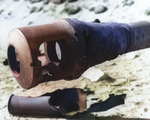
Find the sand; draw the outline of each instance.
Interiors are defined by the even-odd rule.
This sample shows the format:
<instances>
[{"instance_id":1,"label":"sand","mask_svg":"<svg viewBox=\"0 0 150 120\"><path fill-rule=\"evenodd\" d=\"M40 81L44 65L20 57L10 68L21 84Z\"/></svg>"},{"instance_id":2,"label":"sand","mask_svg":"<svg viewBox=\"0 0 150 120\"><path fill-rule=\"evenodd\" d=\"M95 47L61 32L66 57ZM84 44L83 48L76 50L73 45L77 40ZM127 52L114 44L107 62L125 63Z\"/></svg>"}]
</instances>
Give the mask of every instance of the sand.
<instances>
[{"instance_id":1,"label":"sand","mask_svg":"<svg viewBox=\"0 0 150 120\"><path fill-rule=\"evenodd\" d=\"M82 8L82 10L75 14L69 15L65 12L61 12L64 10L67 3L63 3L58 5L54 4L51 2L48 4L44 4L43 2L39 2L32 4L28 1L14 1L8 0L9 1L0 0L0 11L3 10L1 13L0 20L1 31L0 38L1 45L0 43L0 120L24 120L29 119L27 120L41 119L45 120L54 119L58 118L45 118L18 116L14 116L8 113L7 107L8 100L11 94L20 94L23 90L18 84L12 75L9 66L4 66L3 62L7 57L7 37L10 30L17 27L50 23L56 19L69 17L70 18L77 18L77 19L90 22L97 18L104 22L114 21L121 22L132 22L141 20L145 20L150 21L150 16L146 14L150 6L149 0L134 0L136 1L128 0L104 0L97 1L99 0L83 0L73 3L69 3L72 5L78 6ZM82 77L69 83L62 80L60 82L56 82L57 85L53 88L48 86L46 87L46 91L52 92L58 88L79 87L85 90L93 91L95 93L89 95L87 99L87 108L91 103L96 102L91 100L92 97L102 100L108 99L109 94L113 93L116 94L127 94L124 104L103 112L91 113L98 116L111 116L115 115L120 116L127 118L150 118L150 61L150 54L149 56L150 49L147 49L139 51L130 53L120 56L116 59L111 61L107 61L101 64L94 66L97 69L99 69L106 74L110 76L102 80L96 82L92 82L88 79L82 76ZM95 14L94 11L90 11L91 7L96 7L99 5L103 5L109 8L107 11L99 14ZM37 96L44 93L42 90L36 94L37 87L32 89L30 94L27 91L25 95L33 95ZM32 14L33 7L37 8ZM65 82L64 86L60 85ZM41 6L43 8L40 10ZM58 119L63 119L62 117ZM51 85L53 84L49 83ZM24 92L23 91L22 96Z\"/></svg>"}]
</instances>

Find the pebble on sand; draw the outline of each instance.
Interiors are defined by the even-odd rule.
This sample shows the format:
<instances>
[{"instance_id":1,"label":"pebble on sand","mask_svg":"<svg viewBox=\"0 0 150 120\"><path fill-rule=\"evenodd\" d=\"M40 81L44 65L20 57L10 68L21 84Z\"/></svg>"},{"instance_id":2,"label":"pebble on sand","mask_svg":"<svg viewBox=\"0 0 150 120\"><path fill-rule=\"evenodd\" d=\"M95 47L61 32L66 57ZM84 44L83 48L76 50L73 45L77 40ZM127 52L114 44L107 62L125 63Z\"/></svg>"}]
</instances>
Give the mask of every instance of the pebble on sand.
<instances>
[{"instance_id":1,"label":"pebble on sand","mask_svg":"<svg viewBox=\"0 0 150 120\"><path fill-rule=\"evenodd\" d=\"M60 4L66 1L64 0L53 0L51 1L55 4Z\"/></svg>"},{"instance_id":2,"label":"pebble on sand","mask_svg":"<svg viewBox=\"0 0 150 120\"><path fill-rule=\"evenodd\" d=\"M66 4L66 6L64 10L64 11L68 13L69 15L78 13L81 9L79 6L75 5Z\"/></svg>"},{"instance_id":3,"label":"pebble on sand","mask_svg":"<svg viewBox=\"0 0 150 120\"><path fill-rule=\"evenodd\" d=\"M106 11L107 11L108 8L102 5L98 5L100 6L97 6L94 10L96 14L102 13Z\"/></svg>"}]
</instances>

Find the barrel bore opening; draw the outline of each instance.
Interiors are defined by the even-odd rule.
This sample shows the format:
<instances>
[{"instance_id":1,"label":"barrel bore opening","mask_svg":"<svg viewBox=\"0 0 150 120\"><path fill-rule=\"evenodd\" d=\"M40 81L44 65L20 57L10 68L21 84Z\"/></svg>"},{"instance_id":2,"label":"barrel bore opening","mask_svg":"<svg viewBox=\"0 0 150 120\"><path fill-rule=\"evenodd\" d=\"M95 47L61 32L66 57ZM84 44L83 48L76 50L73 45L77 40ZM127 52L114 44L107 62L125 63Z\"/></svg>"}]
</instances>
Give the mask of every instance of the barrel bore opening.
<instances>
[{"instance_id":1,"label":"barrel bore opening","mask_svg":"<svg viewBox=\"0 0 150 120\"><path fill-rule=\"evenodd\" d=\"M15 48L11 45L8 47L8 54L7 52L8 56L8 59L10 67L14 76L17 77L20 75L20 65L19 67L20 62L18 61L17 61Z\"/></svg>"}]
</instances>

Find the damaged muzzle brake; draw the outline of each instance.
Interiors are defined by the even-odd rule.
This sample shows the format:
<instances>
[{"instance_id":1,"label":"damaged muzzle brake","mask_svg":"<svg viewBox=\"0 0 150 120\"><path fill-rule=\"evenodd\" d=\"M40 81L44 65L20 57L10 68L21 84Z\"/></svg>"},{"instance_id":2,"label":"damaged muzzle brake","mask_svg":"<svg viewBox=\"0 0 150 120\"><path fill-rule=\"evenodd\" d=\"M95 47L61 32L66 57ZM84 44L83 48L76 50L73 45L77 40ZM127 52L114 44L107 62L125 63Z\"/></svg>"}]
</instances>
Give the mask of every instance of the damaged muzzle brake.
<instances>
[{"instance_id":1,"label":"damaged muzzle brake","mask_svg":"<svg viewBox=\"0 0 150 120\"><path fill-rule=\"evenodd\" d=\"M60 116L60 115L72 112L82 111L85 110L86 106L86 95L82 90L74 88L70 88L72 89L57 90L51 93L47 93L41 96L37 97L26 97L14 95L11 95L10 99L9 97L8 108L9 113L16 115L18 114L22 115L26 115L45 116Z\"/></svg>"},{"instance_id":2,"label":"damaged muzzle brake","mask_svg":"<svg viewBox=\"0 0 150 120\"><path fill-rule=\"evenodd\" d=\"M138 22L129 24L123 23L110 22L106 23L84 22L74 19L59 19L50 24L36 26L24 27L12 30L8 37L9 46L8 44L8 60L13 74L20 86L26 89L32 88L38 84L43 82L64 79L68 80L75 79L81 76L82 73L90 67L103 62L109 60L116 58L117 56L128 52L146 48L150 47L150 23L145 21ZM43 54L40 53L39 48L42 43L44 43L45 53Z\"/></svg>"}]
</instances>

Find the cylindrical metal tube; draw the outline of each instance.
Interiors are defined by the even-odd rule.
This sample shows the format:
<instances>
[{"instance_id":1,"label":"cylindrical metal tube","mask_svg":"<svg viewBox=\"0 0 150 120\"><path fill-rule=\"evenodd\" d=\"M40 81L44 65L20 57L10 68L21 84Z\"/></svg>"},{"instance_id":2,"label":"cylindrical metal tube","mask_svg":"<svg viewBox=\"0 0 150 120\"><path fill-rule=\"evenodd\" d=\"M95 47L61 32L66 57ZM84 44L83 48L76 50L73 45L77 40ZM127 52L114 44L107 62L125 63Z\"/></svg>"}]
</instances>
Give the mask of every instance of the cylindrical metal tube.
<instances>
[{"instance_id":1,"label":"cylindrical metal tube","mask_svg":"<svg viewBox=\"0 0 150 120\"><path fill-rule=\"evenodd\" d=\"M150 23L145 21L138 22L129 24L125 23L108 22L106 23L93 23L85 22L74 19L62 19L51 24L47 25L36 26L20 28L14 30L10 32L8 39L9 43L8 52L8 60L14 76L22 87L27 89L32 87L42 82L54 80L64 79L68 80L75 79L81 76L82 73L90 67L103 62L107 60L111 60L115 58L119 55L132 51L148 48L150 45L150 33L149 35L150 27ZM41 66L41 63L38 59L39 50L38 50L41 43L45 43L45 53L49 62L44 66ZM60 46L61 58L58 58L56 47L56 42ZM47 74L42 74L42 70L47 72ZM16 53L16 59L14 57Z\"/></svg>"},{"instance_id":2,"label":"cylindrical metal tube","mask_svg":"<svg viewBox=\"0 0 150 120\"><path fill-rule=\"evenodd\" d=\"M139 21L141 22L132 23L130 24L132 28L133 32L134 39L131 39L131 37L129 41L135 41L133 42L132 43L132 47L126 52L131 51L133 51L142 49L150 47L150 23L146 21ZM132 35L131 32L130 34Z\"/></svg>"},{"instance_id":3,"label":"cylindrical metal tube","mask_svg":"<svg viewBox=\"0 0 150 120\"><path fill-rule=\"evenodd\" d=\"M150 47L150 23L146 21L142 21L134 23L129 24L123 23L110 22L106 23L89 23L76 20L66 19L69 23L74 28L76 32L75 37L85 42L85 46L84 53L85 51L84 57L86 58L88 66L92 66L103 62L107 60L110 60L115 58L119 55L132 51L138 50Z\"/></svg>"},{"instance_id":4,"label":"cylindrical metal tube","mask_svg":"<svg viewBox=\"0 0 150 120\"><path fill-rule=\"evenodd\" d=\"M51 93L48 93L42 96L38 97L25 97L13 95L9 98L8 107L8 109L9 113L13 114L28 115L45 116L53 116L65 114L70 112L81 111L85 110L86 108L86 94L84 93L79 89L72 88L70 89L58 90Z\"/></svg>"},{"instance_id":5,"label":"cylindrical metal tube","mask_svg":"<svg viewBox=\"0 0 150 120\"><path fill-rule=\"evenodd\" d=\"M12 95L9 100L8 107L8 109L9 113L13 114L28 115L36 115L40 116L59 115L62 113L66 113L66 109L65 108L61 109L60 109L56 107L51 105L50 96L46 96L33 98L24 97L13 95Z\"/></svg>"},{"instance_id":6,"label":"cylindrical metal tube","mask_svg":"<svg viewBox=\"0 0 150 120\"><path fill-rule=\"evenodd\" d=\"M103 62L107 60L111 60L116 58L119 55L121 55L128 52L137 50L147 48L150 46L150 33L149 35L150 27L150 23L146 21L143 21L129 24L125 23L108 22L106 23L93 23L85 22L74 19L65 19L73 28L75 31L74 37L76 38L71 44L71 48L69 52L70 57L65 56L65 59L60 61L59 70L55 65L51 63L46 66L46 67L49 72L55 76L50 77L45 75L43 81L63 79L75 79L81 76L81 75L84 71L90 67ZM68 53L68 51L64 48L64 44L59 43L62 49L62 55ZM51 42L47 42L47 50L53 45L55 41ZM53 56L51 53L49 56Z\"/></svg>"}]
</instances>

